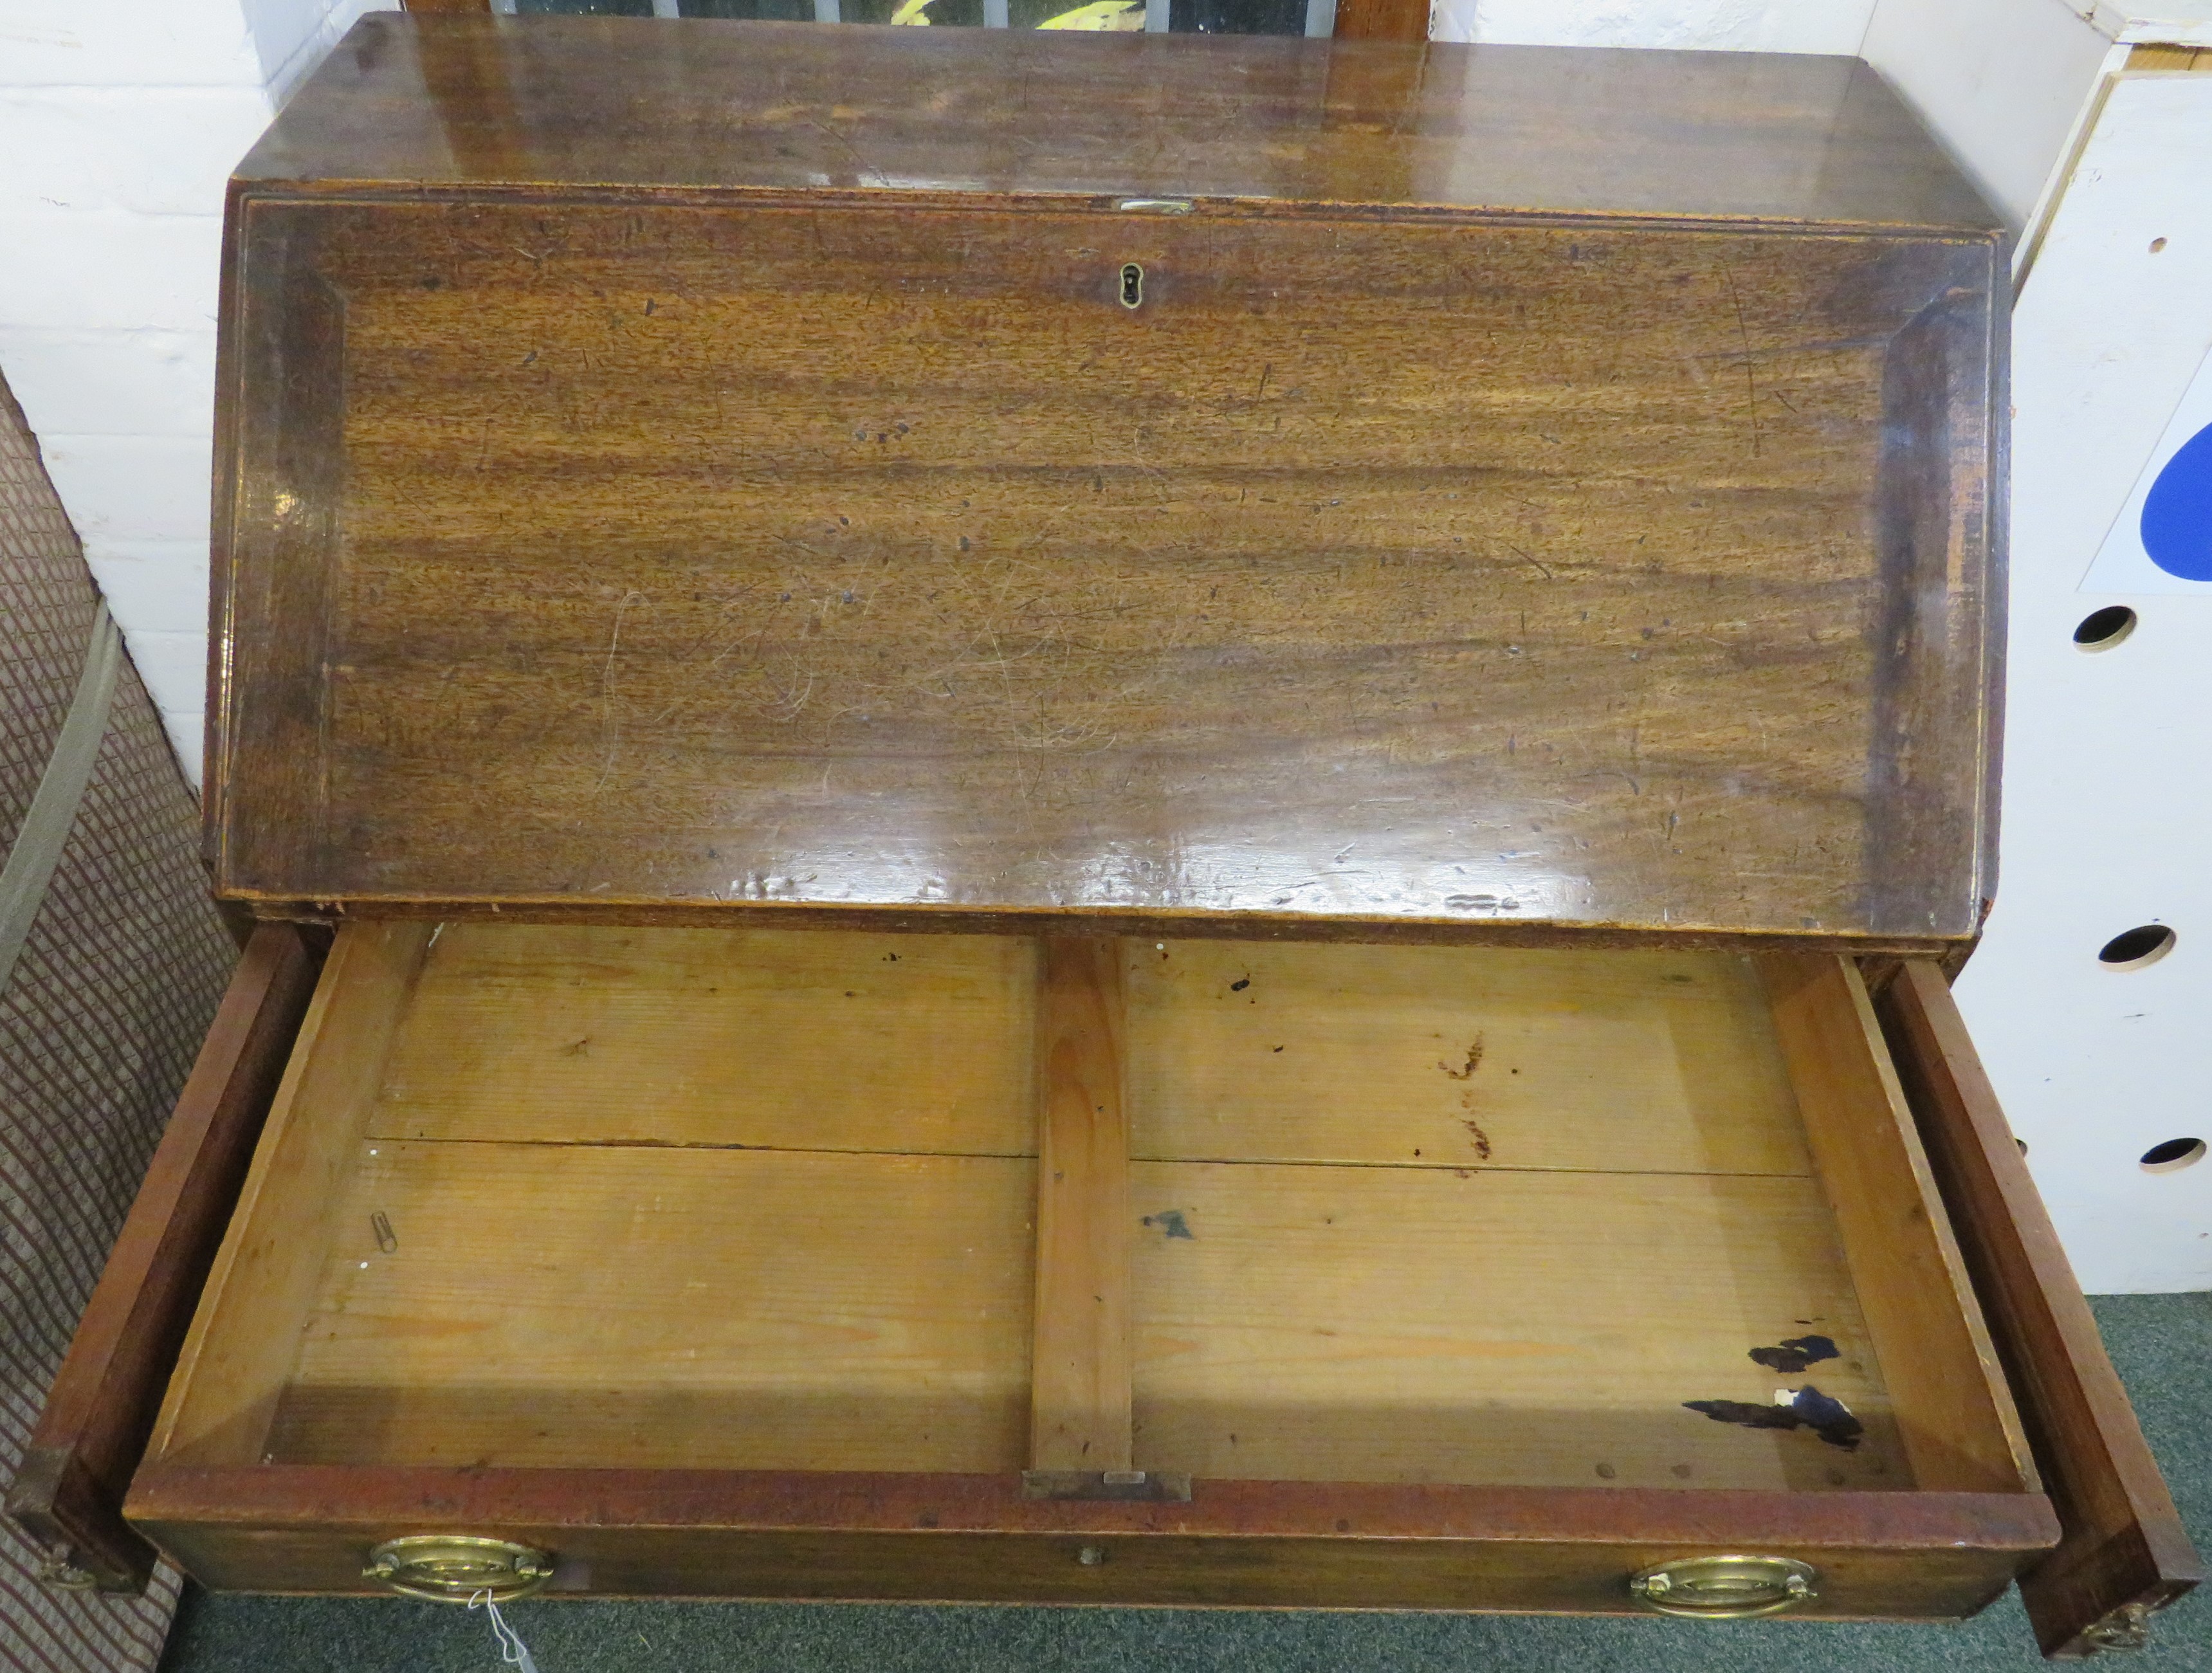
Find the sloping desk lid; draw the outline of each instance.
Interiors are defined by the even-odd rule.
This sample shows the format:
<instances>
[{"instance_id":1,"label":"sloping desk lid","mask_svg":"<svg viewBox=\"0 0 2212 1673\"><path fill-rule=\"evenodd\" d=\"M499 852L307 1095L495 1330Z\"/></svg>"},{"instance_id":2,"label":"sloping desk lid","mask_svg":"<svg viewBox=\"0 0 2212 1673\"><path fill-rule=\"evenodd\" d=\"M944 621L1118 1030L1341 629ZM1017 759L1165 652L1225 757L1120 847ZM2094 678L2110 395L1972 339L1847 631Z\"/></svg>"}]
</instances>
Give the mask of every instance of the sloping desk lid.
<instances>
[{"instance_id":1,"label":"sloping desk lid","mask_svg":"<svg viewBox=\"0 0 2212 1673\"><path fill-rule=\"evenodd\" d=\"M1905 949L1972 937L1988 894L2002 229L1871 73L1846 59L538 19L369 16L278 121L234 185L223 353L210 835L222 893L284 906L870 909L902 920L1110 913L1161 927L1227 913L1269 932L1427 936L1747 933Z\"/></svg>"}]
</instances>

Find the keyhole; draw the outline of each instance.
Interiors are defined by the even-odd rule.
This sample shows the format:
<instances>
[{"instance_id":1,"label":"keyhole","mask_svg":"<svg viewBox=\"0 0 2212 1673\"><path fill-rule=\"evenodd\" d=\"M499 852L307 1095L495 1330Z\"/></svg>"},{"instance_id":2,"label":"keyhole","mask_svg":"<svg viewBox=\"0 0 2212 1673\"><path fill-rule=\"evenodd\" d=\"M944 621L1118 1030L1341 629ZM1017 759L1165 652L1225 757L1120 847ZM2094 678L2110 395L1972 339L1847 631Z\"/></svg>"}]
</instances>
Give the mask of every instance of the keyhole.
<instances>
[{"instance_id":1,"label":"keyhole","mask_svg":"<svg viewBox=\"0 0 2212 1673\"><path fill-rule=\"evenodd\" d=\"M1144 273L1140 265L1131 263L1124 265L1121 271L1120 301L1125 307L1133 309L1141 306Z\"/></svg>"}]
</instances>

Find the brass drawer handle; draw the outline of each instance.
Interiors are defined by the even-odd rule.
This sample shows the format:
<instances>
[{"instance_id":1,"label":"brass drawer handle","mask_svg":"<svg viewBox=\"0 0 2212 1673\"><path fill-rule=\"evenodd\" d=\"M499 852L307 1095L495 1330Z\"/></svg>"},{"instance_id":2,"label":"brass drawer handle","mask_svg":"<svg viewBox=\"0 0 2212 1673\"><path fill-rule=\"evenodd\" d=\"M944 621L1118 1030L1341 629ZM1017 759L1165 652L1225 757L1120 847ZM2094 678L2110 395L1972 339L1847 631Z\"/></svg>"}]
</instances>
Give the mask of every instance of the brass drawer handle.
<instances>
[{"instance_id":1,"label":"brass drawer handle","mask_svg":"<svg viewBox=\"0 0 2212 1673\"><path fill-rule=\"evenodd\" d=\"M1679 1560L1650 1567L1630 1578L1629 1592L1646 1609L1669 1615L1706 1619L1735 1619L1777 1614L1818 1599L1816 1571L1802 1562L1786 1558L1729 1554Z\"/></svg>"},{"instance_id":2,"label":"brass drawer handle","mask_svg":"<svg viewBox=\"0 0 2212 1673\"><path fill-rule=\"evenodd\" d=\"M374 1548L362 1574L404 1597L465 1604L481 1597L500 1603L533 1594L552 1578L555 1562L550 1552L491 1537L428 1534L392 1539Z\"/></svg>"}]
</instances>

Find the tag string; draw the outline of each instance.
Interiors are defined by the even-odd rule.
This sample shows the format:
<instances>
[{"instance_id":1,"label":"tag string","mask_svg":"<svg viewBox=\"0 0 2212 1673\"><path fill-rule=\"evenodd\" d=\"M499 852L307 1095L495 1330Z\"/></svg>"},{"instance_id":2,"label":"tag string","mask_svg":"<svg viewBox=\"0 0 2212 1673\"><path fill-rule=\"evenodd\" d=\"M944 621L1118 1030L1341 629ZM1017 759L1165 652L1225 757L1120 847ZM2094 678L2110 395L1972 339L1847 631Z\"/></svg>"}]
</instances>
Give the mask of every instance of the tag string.
<instances>
[{"instance_id":1,"label":"tag string","mask_svg":"<svg viewBox=\"0 0 2212 1673\"><path fill-rule=\"evenodd\" d=\"M468 1601L467 1608L472 1611L481 1607L485 1609L501 1656L502 1665L517 1668L520 1673L538 1673L535 1662L520 1639L506 1622L489 1591L484 1591L472 1595Z\"/></svg>"}]
</instances>

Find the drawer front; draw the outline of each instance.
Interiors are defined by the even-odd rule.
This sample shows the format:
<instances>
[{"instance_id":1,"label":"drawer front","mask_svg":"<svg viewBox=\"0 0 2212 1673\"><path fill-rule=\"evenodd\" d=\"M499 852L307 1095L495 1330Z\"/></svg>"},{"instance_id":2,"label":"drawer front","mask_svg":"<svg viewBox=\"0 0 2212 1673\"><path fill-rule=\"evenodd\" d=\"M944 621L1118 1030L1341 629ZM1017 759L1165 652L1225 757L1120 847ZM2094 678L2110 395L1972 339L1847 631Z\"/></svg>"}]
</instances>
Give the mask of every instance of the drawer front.
<instances>
[{"instance_id":1,"label":"drawer front","mask_svg":"<svg viewBox=\"0 0 2212 1673\"><path fill-rule=\"evenodd\" d=\"M1016 1477L596 1470L374 1471L281 1465L259 1470L167 1471L134 1495L134 1512L204 1583L256 1590L374 1593L383 1587L362 1573L380 1542L428 1530L492 1535L550 1554L549 1595L959 1601L1607 1613L1637 1612L1630 1579L1653 1566L1740 1551L1793 1557L1812 1570L1811 1595L1792 1612L1826 1618L1956 1619L1985 1605L2053 1536L2048 1506L2039 1495L1855 1494L1810 1496L1628 1489L1522 1489L1224 1481L1195 1483L1188 1504L1081 1504L1030 1500Z\"/></svg>"}]
</instances>

